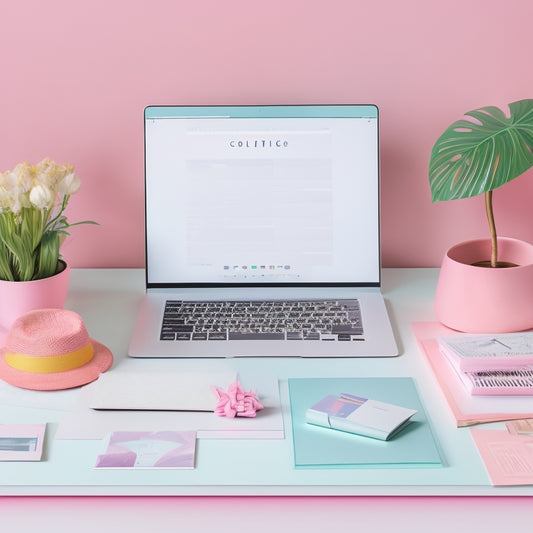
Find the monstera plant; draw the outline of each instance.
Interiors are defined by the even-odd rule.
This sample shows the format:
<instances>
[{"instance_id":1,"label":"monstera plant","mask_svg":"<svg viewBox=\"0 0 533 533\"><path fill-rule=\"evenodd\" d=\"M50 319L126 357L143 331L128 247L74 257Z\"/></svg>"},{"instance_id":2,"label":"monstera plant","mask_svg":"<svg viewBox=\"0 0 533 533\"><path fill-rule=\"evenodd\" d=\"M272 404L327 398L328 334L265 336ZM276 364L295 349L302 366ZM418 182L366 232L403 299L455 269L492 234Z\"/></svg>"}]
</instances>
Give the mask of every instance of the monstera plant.
<instances>
[{"instance_id":1,"label":"monstera plant","mask_svg":"<svg viewBox=\"0 0 533 533\"><path fill-rule=\"evenodd\" d=\"M491 234L492 251L490 261L483 261L477 265L494 267L513 266L498 261L497 236L492 203L493 190L516 178L533 166L533 99L526 99L510 103L508 116L498 107L489 106L467 112L463 118L451 124L437 140L432 150L429 171L429 179L433 201L443 201L467 198L481 194L485 194L485 206Z\"/></svg>"}]
</instances>

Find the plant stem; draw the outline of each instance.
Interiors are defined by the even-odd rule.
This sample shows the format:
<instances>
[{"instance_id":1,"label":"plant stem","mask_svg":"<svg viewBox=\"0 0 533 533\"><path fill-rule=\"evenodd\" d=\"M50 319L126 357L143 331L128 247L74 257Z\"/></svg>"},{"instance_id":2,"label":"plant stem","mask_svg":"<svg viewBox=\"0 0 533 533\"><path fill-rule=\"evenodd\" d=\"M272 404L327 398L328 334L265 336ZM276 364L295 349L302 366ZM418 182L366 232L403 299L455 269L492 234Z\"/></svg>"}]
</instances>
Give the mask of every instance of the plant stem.
<instances>
[{"instance_id":1,"label":"plant stem","mask_svg":"<svg viewBox=\"0 0 533 533\"><path fill-rule=\"evenodd\" d=\"M498 257L497 234L494 219L493 209L492 202L492 190L485 192L485 206L490 230L492 247L491 254L491 267L493 268L497 267L498 263Z\"/></svg>"}]
</instances>

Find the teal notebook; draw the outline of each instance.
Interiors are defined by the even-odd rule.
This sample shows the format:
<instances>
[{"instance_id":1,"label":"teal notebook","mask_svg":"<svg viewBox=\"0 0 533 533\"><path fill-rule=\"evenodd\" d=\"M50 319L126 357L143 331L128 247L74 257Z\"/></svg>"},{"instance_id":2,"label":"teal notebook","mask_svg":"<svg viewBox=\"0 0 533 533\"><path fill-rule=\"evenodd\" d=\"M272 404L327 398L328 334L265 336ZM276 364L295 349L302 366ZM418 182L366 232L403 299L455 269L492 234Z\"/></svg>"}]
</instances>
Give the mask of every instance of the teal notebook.
<instances>
[{"instance_id":1,"label":"teal notebook","mask_svg":"<svg viewBox=\"0 0 533 533\"><path fill-rule=\"evenodd\" d=\"M295 468L353 468L374 467L393 468L434 467L443 466L436 441L422 405L414 380L410 378L296 378L288 380L291 410ZM328 428L307 424L305 416L306 410L328 394L339 395L343 393L352 394L417 410L410 423L390 441L382 441Z\"/></svg>"}]
</instances>

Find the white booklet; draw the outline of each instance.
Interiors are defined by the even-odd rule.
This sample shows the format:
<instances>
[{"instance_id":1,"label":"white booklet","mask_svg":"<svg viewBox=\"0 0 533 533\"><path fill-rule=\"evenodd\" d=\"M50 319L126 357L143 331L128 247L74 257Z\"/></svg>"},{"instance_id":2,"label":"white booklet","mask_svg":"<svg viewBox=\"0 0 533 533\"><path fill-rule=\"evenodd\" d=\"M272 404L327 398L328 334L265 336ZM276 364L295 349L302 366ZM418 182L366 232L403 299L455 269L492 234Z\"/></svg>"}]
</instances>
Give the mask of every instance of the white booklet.
<instances>
[{"instance_id":1,"label":"white booklet","mask_svg":"<svg viewBox=\"0 0 533 533\"><path fill-rule=\"evenodd\" d=\"M409 422L411 418L417 411L395 405L356 396L351 394L344 393L339 396L331 395L325 397L306 411L306 419L307 423L383 440L389 440L404 428Z\"/></svg>"}]
</instances>

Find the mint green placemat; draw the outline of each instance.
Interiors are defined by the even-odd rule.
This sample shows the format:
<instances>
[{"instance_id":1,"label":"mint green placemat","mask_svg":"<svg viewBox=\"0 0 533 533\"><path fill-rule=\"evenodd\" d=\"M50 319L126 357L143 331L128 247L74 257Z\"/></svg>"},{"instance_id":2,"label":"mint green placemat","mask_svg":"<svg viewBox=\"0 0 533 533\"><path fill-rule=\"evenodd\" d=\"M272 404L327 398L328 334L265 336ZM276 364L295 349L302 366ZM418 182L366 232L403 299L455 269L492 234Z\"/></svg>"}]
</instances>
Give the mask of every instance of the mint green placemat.
<instances>
[{"instance_id":1,"label":"mint green placemat","mask_svg":"<svg viewBox=\"0 0 533 533\"><path fill-rule=\"evenodd\" d=\"M291 410L294 453L294 463L296 468L361 468L365 467L404 468L443 466L438 447L416 388L413 378L295 378L288 380ZM342 392L418 410L408 426L389 441L383 441L309 424L305 420L305 411L328 394L340 395Z\"/></svg>"}]
</instances>

